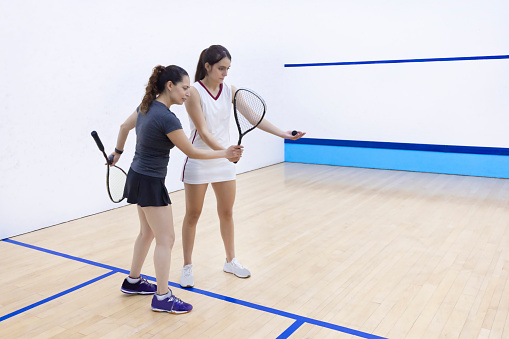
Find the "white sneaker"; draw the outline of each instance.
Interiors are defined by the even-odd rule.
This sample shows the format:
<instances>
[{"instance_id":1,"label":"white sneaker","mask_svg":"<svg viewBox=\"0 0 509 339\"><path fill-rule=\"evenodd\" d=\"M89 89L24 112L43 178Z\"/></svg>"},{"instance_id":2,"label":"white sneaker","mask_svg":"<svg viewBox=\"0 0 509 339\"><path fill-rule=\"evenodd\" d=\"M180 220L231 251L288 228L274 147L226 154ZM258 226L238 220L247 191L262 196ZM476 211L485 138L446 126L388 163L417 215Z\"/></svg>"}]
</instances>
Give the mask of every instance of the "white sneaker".
<instances>
[{"instance_id":1,"label":"white sneaker","mask_svg":"<svg viewBox=\"0 0 509 339\"><path fill-rule=\"evenodd\" d=\"M188 264L190 265L185 265L182 270L180 281L180 283L181 287L185 288L194 287L193 271L192 264Z\"/></svg>"},{"instance_id":2,"label":"white sneaker","mask_svg":"<svg viewBox=\"0 0 509 339\"><path fill-rule=\"evenodd\" d=\"M233 258L231 262L229 264L226 259L225 261L224 268L223 267L224 272L231 273L240 278L247 278L251 276L251 272L248 269L244 267L238 262L236 258Z\"/></svg>"}]
</instances>

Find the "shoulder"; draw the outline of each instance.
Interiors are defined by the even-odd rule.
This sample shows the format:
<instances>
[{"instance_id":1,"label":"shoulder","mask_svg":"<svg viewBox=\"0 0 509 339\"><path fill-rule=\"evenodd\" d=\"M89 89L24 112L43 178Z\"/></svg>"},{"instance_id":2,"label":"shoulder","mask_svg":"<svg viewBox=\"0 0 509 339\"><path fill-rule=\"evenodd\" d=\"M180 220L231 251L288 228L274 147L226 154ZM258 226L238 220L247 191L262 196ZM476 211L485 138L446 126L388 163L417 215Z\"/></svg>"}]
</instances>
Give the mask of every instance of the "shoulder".
<instances>
[{"instance_id":1,"label":"shoulder","mask_svg":"<svg viewBox=\"0 0 509 339\"><path fill-rule=\"evenodd\" d=\"M231 90L232 94L235 94L237 92L238 88L236 86L232 85L231 86Z\"/></svg>"},{"instance_id":2,"label":"shoulder","mask_svg":"<svg viewBox=\"0 0 509 339\"><path fill-rule=\"evenodd\" d=\"M191 96L194 95L199 95L199 92L197 87L193 84L190 88Z\"/></svg>"},{"instance_id":3,"label":"shoulder","mask_svg":"<svg viewBox=\"0 0 509 339\"><path fill-rule=\"evenodd\" d=\"M196 104L201 105L201 95L197 88L192 86L191 86L190 90L191 94L189 98L186 100L185 105L187 109L189 106L190 105L194 105Z\"/></svg>"},{"instance_id":4,"label":"shoulder","mask_svg":"<svg viewBox=\"0 0 509 339\"><path fill-rule=\"evenodd\" d=\"M164 115L166 121L173 123L177 123L180 124L180 120L179 119L173 112L169 110L167 114Z\"/></svg>"},{"instance_id":5,"label":"shoulder","mask_svg":"<svg viewBox=\"0 0 509 339\"><path fill-rule=\"evenodd\" d=\"M199 98L205 94L206 94L206 90L203 85L199 82L196 82L192 84L190 88L191 93L191 97L193 97L194 96Z\"/></svg>"},{"instance_id":6,"label":"shoulder","mask_svg":"<svg viewBox=\"0 0 509 339\"><path fill-rule=\"evenodd\" d=\"M196 90L198 92L202 91L204 89L203 86L200 81L196 81L198 82L194 82L191 86L191 90Z\"/></svg>"},{"instance_id":7,"label":"shoulder","mask_svg":"<svg viewBox=\"0 0 509 339\"><path fill-rule=\"evenodd\" d=\"M170 132L178 129L182 129L182 126L180 121L178 117L172 112L168 110L164 115L161 120L162 126L163 129L165 134L170 133Z\"/></svg>"},{"instance_id":8,"label":"shoulder","mask_svg":"<svg viewBox=\"0 0 509 339\"><path fill-rule=\"evenodd\" d=\"M229 98L230 97L232 96L234 86L232 86L225 82L223 82L223 90Z\"/></svg>"}]
</instances>

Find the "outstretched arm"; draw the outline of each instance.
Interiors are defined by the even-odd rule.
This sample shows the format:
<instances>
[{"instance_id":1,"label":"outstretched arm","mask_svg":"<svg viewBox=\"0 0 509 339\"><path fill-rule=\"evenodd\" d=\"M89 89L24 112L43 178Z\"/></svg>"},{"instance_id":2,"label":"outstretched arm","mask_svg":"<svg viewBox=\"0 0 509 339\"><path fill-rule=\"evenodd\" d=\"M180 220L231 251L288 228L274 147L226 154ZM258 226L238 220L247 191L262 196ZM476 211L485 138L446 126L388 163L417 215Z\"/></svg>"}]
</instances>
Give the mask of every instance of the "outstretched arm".
<instances>
[{"instance_id":1,"label":"outstretched arm","mask_svg":"<svg viewBox=\"0 0 509 339\"><path fill-rule=\"evenodd\" d=\"M292 131L283 131L274 125L264 118L260 123L258 126L258 128L264 131L280 137L286 139L296 140L302 137L306 134L305 132L297 131L297 135L292 135Z\"/></svg>"}]
</instances>

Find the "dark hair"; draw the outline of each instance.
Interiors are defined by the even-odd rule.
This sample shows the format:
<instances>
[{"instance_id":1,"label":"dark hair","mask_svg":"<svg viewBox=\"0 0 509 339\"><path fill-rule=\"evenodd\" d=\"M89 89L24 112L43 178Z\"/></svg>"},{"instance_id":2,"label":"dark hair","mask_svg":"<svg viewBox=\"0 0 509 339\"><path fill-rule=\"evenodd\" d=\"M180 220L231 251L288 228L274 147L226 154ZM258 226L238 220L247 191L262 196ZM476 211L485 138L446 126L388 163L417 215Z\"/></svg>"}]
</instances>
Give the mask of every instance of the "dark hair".
<instances>
[{"instance_id":1,"label":"dark hair","mask_svg":"<svg viewBox=\"0 0 509 339\"><path fill-rule=\"evenodd\" d=\"M149 79L148 83L146 87L146 91L140 106L140 110L142 114L146 114L150 106L157 96L163 92L165 88L167 82L170 81L174 84L181 82L184 76L188 76L188 73L182 68L176 65L164 66L159 65L154 68L152 74Z\"/></svg>"},{"instance_id":2,"label":"dark hair","mask_svg":"<svg viewBox=\"0 0 509 339\"><path fill-rule=\"evenodd\" d=\"M205 63L209 63L210 66L212 66L221 60L226 57L231 60L231 56L228 50L224 47L220 45L213 45L201 52L196 71L195 76L195 82L203 79L208 74L205 67Z\"/></svg>"}]
</instances>

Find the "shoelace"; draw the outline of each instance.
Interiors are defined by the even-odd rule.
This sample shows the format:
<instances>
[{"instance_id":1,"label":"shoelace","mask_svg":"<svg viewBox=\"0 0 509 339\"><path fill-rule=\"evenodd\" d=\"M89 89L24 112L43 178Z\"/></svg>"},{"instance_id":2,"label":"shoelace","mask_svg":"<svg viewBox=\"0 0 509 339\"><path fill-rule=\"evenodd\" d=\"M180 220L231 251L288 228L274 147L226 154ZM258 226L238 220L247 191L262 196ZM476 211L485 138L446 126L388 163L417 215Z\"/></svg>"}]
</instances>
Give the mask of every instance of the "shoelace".
<instances>
[{"instance_id":1,"label":"shoelace","mask_svg":"<svg viewBox=\"0 0 509 339\"><path fill-rule=\"evenodd\" d=\"M241 269L244 269L243 265L241 265L238 261L234 260L236 261L231 260L233 261L231 262L233 266L235 266Z\"/></svg>"},{"instance_id":2,"label":"shoelace","mask_svg":"<svg viewBox=\"0 0 509 339\"><path fill-rule=\"evenodd\" d=\"M145 283L150 285L150 281L149 283L148 280L141 276L140 275L141 280L140 283Z\"/></svg>"},{"instance_id":3,"label":"shoelace","mask_svg":"<svg viewBox=\"0 0 509 339\"><path fill-rule=\"evenodd\" d=\"M182 300L177 297L173 295L171 296L167 299L168 302L172 302L172 301L177 304L182 304L183 302Z\"/></svg>"},{"instance_id":4,"label":"shoelace","mask_svg":"<svg viewBox=\"0 0 509 339\"><path fill-rule=\"evenodd\" d=\"M189 268L184 267L183 272L184 276L188 277L192 275L193 272L192 267L187 267Z\"/></svg>"}]
</instances>

